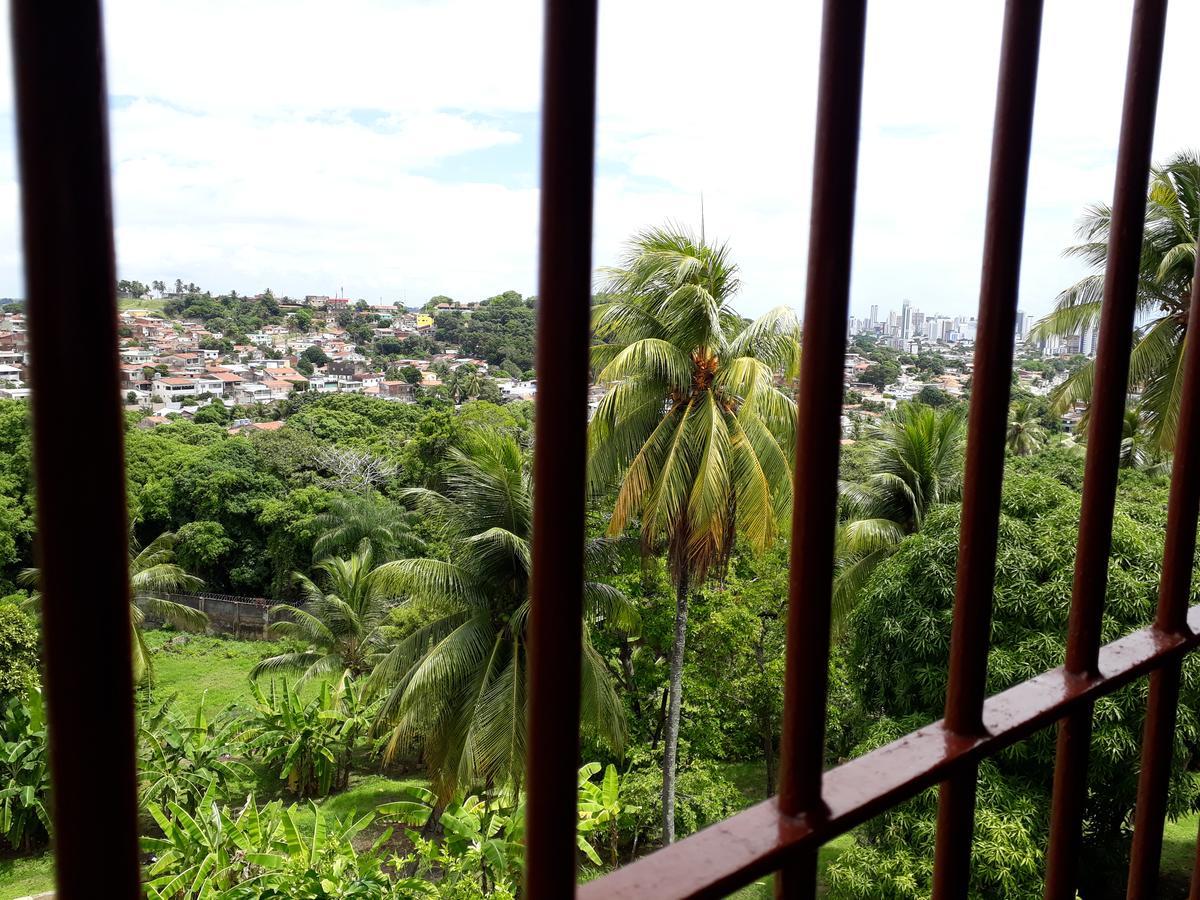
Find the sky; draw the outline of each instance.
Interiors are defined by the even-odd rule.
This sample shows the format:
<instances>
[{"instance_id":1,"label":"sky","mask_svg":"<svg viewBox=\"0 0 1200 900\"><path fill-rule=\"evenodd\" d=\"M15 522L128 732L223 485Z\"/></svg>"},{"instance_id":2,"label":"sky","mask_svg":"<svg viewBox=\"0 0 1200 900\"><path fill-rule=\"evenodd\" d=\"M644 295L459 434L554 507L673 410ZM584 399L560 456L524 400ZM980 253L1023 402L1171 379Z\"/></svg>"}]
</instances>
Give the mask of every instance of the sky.
<instances>
[{"instance_id":1,"label":"sky","mask_svg":"<svg viewBox=\"0 0 1200 900\"><path fill-rule=\"evenodd\" d=\"M121 278L194 282L215 292L329 294L415 305L438 293L469 301L509 290L535 294L542 4L530 0L109 0L105 2L118 269ZM707 236L728 241L741 270L742 290L734 305L745 314L803 304L820 20L818 1L601 0L594 265L613 265L631 234L673 220L698 229L702 194ZM898 309L905 298L926 312L975 313L1003 0L874 0L870 3L852 284L852 314L865 316L871 304ZM1056 0L1046 3L1021 284L1021 307L1042 314L1083 269L1061 255L1085 206L1111 198L1132 0ZM1192 39L1200 28L1200 4L1178 2L1171 8L1154 152L1157 161L1197 144ZM5 35L0 58L0 296L23 296L10 49Z\"/></svg>"}]
</instances>

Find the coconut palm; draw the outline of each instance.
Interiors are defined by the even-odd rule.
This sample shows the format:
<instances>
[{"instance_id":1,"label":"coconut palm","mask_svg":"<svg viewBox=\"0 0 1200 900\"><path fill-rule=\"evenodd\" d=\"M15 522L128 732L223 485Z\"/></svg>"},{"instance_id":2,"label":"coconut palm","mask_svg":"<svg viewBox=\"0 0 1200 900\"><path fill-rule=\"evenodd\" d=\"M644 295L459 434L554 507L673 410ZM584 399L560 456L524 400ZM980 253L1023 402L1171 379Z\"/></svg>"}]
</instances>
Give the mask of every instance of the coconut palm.
<instances>
[{"instance_id":1,"label":"coconut palm","mask_svg":"<svg viewBox=\"0 0 1200 900\"><path fill-rule=\"evenodd\" d=\"M838 572L834 587L833 605L835 620L844 621L857 595L879 563L886 559L906 536L919 531L927 514L936 504L960 500L962 483L963 422L957 413L916 404L902 404L886 417L876 431L877 446L867 467L872 473L862 484L841 484L842 504L847 520L838 528L837 551Z\"/></svg>"},{"instance_id":2,"label":"coconut palm","mask_svg":"<svg viewBox=\"0 0 1200 900\"><path fill-rule=\"evenodd\" d=\"M1144 405L1131 400L1126 407L1123 418L1119 462L1121 468L1137 468L1153 474L1166 474L1170 468L1170 456L1162 451L1154 439L1152 428L1153 419Z\"/></svg>"},{"instance_id":3,"label":"coconut palm","mask_svg":"<svg viewBox=\"0 0 1200 900\"><path fill-rule=\"evenodd\" d=\"M793 311L782 306L749 323L729 305L740 284L727 244L713 245L681 228L672 226L642 232L631 241L619 268L606 271L608 299L595 309L593 360L597 381L609 387L591 420L588 486L597 495L618 486L608 534L619 535L637 518L645 553L665 550L676 593L675 632L671 651L668 713L664 738L663 819L664 844L673 841L675 773L689 591L726 565L739 531L755 551L769 547L780 532L790 507L792 454L795 438L795 407L791 396L775 382L790 383L799 370L799 328Z\"/></svg>"},{"instance_id":4,"label":"coconut palm","mask_svg":"<svg viewBox=\"0 0 1200 900\"><path fill-rule=\"evenodd\" d=\"M419 741L437 792L445 799L461 786L519 784L525 761L526 692L532 502L530 477L517 441L508 433L468 432L464 448L450 450L440 490L412 489L405 493L449 548L445 558L402 559L382 565L377 572L428 623L398 643L375 668L367 685L384 696L375 731L390 733L386 756ZM585 626L582 645L582 724L619 752L625 736L623 709L604 663L592 645ZM604 620L626 631L636 627L636 616L620 593L606 585L587 581L583 587L587 625ZM594 563L607 542L589 545L589 557Z\"/></svg>"},{"instance_id":5,"label":"coconut palm","mask_svg":"<svg viewBox=\"0 0 1200 900\"><path fill-rule=\"evenodd\" d=\"M1042 444L1045 438L1045 429L1040 422L1037 410L1033 403L1025 398L1012 405L1006 438L1007 447L1015 456L1031 456Z\"/></svg>"},{"instance_id":6,"label":"coconut palm","mask_svg":"<svg viewBox=\"0 0 1200 900\"><path fill-rule=\"evenodd\" d=\"M387 643L381 629L393 604L393 597L374 562L374 553L369 540L363 540L358 550L348 558L327 557L313 567L324 587L301 573L292 573L304 602L303 608L288 603L272 606L271 613L286 617L269 625L272 637L296 639L305 643L306 648L263 659L250 672L252 679L267 674L292 671L301 673L299 684L314 678L348 671L357 677L367 673Z\"/></svg>"},{"instance_id":7,"label":"coconut palm","mask_svg":"<svg viewBox=\"0 0 1200 900\"><path fill-rule=\"evenodd\" d=\"M142 628L146 615L184 630L203 631L210 620L202 611L169 599L168 594L194 592L203 586L203 580L186 572L174 562L175 534L165 531L143 548L131 534L129 545L130 614L132 634L133 668L135 683L154 676L150 649L145 641ZM18 578L24 584L35 587L39 580L39 569L29 567ZM35 591L26 603L34 609L40 604L40 592Z\"/></svg>"},{"instance_id":8,"label":"coconut palm","mask_svg":"<svg viewBox=\"0 0 1200 900\"><path fill-rule=\"evenodd\" d=\"M454 369L447 386L455 403L462 403L479 394L483 383L478 367L469 363L464 363Z\"/></svg>"},{"instance_id":9,"label":"coconut palm","mask_svg":"<svg viewBox=\"0 0 1200 900\"><path fill-rule=\"evenodd\" d=\"M1190 150L1177 154L1165 166L1153 168L1149 187L1137 291L1138 324L1130 362L1130 386L1141 391L1143 423L1157 448L1168 451L1173 448L1178 422L1182 383L1182 357L1196 254L1197 233L1200 228L1200 155ZM1094 271L1059 295L1055 310L1037 324L1031 333L1031 339L1079 334L1099 323L1112 210L1106 204L1089 207L1077 230L1083 242L1067 249L1066 254L1084 259ZM1062 413L1078 401L1090 400L1094 374L1094 361L1078 369L1053 394L1053 410Z\"/></svg>"},{"instance_id":10,"label":"coconut palm","mask_svg":"<svg viewBox=\"0 0 1200 900\"><path fill-rule=\"evenodd\" d=\"M329 509L315 520L320 532L313 546L313 559L318 560L333 556L349 556L365 540L369 541L376 559L415 555L424 551L424 543L415 533L416 517L408 510L380 496L373 491L369 491L364 495L339 495L331 501Z\"/></svg>"}]
</instances>

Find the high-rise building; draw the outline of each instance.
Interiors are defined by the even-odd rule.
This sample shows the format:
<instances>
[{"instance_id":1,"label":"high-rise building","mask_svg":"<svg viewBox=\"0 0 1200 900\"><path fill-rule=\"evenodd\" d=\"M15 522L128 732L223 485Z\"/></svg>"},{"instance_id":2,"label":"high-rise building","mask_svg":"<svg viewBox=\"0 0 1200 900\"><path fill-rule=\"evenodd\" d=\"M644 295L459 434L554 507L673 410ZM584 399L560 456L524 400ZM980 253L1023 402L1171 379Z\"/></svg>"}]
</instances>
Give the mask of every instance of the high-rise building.
<instances>
[{"instance_id":1,"label":"high-rise building","mask_svg":"<svg viewBox=\"0 0 1200 900\"><path fill-rule=\"evenodd\" d=\"M1023 310L1018 309L1016 314L1015 327L1015 338L1018 343L1023 340L1027 332L1027 317Z\"/></svg>"},{"instance_id":2,"label":"high-rise building","mask_svg":"<svg viewBox=\"0 0 1200 900\"><path fill-rule=\"evenodd\" d=\"M906 339L912 334L912 309L908 300L904 300L902 306L900 326L900 336Z\"/></svg>"},{"instance_id":3,"label":"high-rise building","mask_svg":"<svg viewBox=\"0 0 1200 900\"><path fill-rule=\"evenodd\" d=\"M879 308L877 304L872 304L870 307L870 313L868 323L869 330L874 330L875 327L879 320L878 313Z\"/></svg>"}]
</instances>

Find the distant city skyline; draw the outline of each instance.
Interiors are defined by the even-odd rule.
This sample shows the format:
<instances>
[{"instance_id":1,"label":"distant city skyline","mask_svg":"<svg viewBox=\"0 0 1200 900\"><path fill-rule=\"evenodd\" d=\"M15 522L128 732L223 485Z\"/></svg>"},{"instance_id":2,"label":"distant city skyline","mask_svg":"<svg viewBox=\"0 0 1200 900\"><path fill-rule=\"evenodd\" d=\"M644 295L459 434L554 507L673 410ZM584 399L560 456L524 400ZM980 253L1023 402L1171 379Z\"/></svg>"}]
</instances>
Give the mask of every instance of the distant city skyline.
<instances>
[{"instance_id":1,"label":"distant city skyline","mask_svg":"<svg viewBox=\"0 0 1200 900\"><path fill-rule=\"evenodd\" d=\"M345 293L371 301L417 303L437 293L469 301L512 289L536 294L541 8L539 0L350 0L332 5L316 0L109 0L105 3L118 278L191 280L215 292ZM703 194L707 236L729 241L743 279L735 307L751 317L779 304L801 308L805 283L820 4L747 0L735 8L715 0L610 0L601 9L593 264L598 268L618 262L623 242L638 230L672 220L698 227ZM961 315L977 308L1002 3L919 0L870 6L850 309L859 317L909 298L915 306ZM1101 16L1087 0L1063 0L1045 9L1020 296L1020 307L1039 317L1086 269L1062 254L1086 205L1110 201L1132 0L1111 0ZM1154 158L1160 162L1194 141L1190 37L1200 29L1200 7L1175 3L1170 7ZM23 296L7 13L0 29L0 296ZM180 65L180 42L173 35L237 64ZM687 66L694 47L720 47L700 66ZM670 103L646 86L669 86Z\"/></svg>"}]
</instances>

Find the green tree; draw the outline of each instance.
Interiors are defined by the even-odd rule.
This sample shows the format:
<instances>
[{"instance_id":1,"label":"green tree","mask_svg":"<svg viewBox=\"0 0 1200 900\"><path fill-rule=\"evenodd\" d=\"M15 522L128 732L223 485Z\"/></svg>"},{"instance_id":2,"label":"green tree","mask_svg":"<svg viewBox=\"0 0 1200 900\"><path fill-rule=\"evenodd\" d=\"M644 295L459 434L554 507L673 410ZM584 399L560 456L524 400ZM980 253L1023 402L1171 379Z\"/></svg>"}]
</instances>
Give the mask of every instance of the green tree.
<instances>
[{"instance_id":1,"label":"green tree","mask_svg":"<svg viewBox=\"0 0 1200 900\"><path fill-rule=\"evenodd\" d=\"M286 652L262 660L250 671L251 678L287 671L301 671L300 683L349 670L355 676L366 674L387 644L382 630L395 599L387 580L375 563L374 554L369 541L364 540L359 549L348 558L327 557L314 565L318 582L298 572L294 576L305 605L278 604L271 609L272 614L286 617L269 625L271 636L299 641L306 645L303 650Z\"/></svg>"},{"instance_id":2,"label":"green tree","mask_svg":"<svg viewBox=\"0 0 1200 900\"><path fill-rule=\"evenodd\" d=\"M314 318L312 311L306 308L302 308L295 311L292 315L292 324L295 329L302 334L306 334L312 330Z\"/></svg>"},{"instance_id":3,"label":"green tree","mask_svg":"<svg viewBox=\"0 0 1200 900\"><path fill-rule=\"evenodd\" d=\"M920 534L910 535L868 582L850 623L851 703L871 715L860 727L854 755L875 748L943 716L958 547L961 508L950 503L930 513ZM986 691L992 695L1062 663L1074 568L1080 493L1058 480L1060 460L1045 453L1011 460L1004 478ZM1047 727L981 765L969 896L1017 900L1041 895L1055 756L1055 730ZM1124 881L1129 826L1136 797L1147 689L1145 679L1097 701L1082 833L1080 897L1110 897L1112 881ZM831 897L855 899L929 897L937 801L935 788L864 826L827 876ZM1124 472L1116 506L1104 628L1106 641L1138 628L1153 618L1165 527L1167 488L1139 472ZM1199 789L1187 764L1196 743L1200 697L1200 660L1187 659L1184 665L1167 807L1172 819L1193 811ZM1082 479L1081 461L1071 462L1071 478Z\"/></svg>"},{"instance_id":4,"label":"green tree","mask_svg":"<svg viewBox=\"0 0 1200 900\"><path fill-rule=\"evenodd\" d=\"M889 384L894 384L899 377L901 370L898 364L889 360L885 360L871 364L859 377L860 382L872 384L881 391Z\"/></svg>"},{"instance_id":5,"label":"green tree","mask_svg":"<svg viewBox=\"0 0 1200 900\"><path fill-rule=\"evenodd\" d=\"M1022 399L1014 403L1010 412L1006 441L1009 450L1016 456L1027 456L1037 451L1045 440L1045 430L1041 422L1037 408L1031 401Z\"/></svg>"},{"instance_id":6,"label":"green tree","mask_svg":"<svg viewBox=\"0 0 1200 900\"><path fill-rule=\"evenodd\" d=\"M671 227L646 231L631 241L621 267L607 272L610 301L595 307L593 361L598 381L610 386L591 423L588 481L595 494L619 484L608 533L620 536L635 518L640 518L642 545L647 550L665 549L676 591L675 633L671 653L669 698L663 762L663 843L674 840L675 777L689 593L712 572L724 570L739 531L757 551L771 546L790 507L795 414L793 400L775 384L775 376L796 377L799 359L798 326L792 311L780 307L749 324L729 306L740 282L727 245L711 245L684 230Z\"/></svg>"},{"instance_id":7,"label":"green tree","mask_svg":"<svg viewBox=\"0 0 1200 900\"><path fill-rule=\"evenodd\" d=\"M401 380L414 385L419 384L422 380L422 374L420 369L415 366L407 365L400 368L399 373Z\"/></svg>"},{"instance_id":8,"label":"green tree","mask_svg":"<svg viewBox=\"0 0 1200 900\"><path fill-rule=\"evenodd\" d=\"M838 574L835 580L833 600L835 619L844 619L857 596L878 565L893 552L906 535L920 531L926 517L937 504L958 501L962 485L963 422L956 412L914 404L901 404L880 423L867 469L871 473L862 483L842 483L842 505L847 521L838 528L837 553Z\"/></svg>"},{"instance_id":9,"label":"green tree","mask_svg":"<svg viewBox=\"0 0 1200 900\"><path fill-rule=\"evenodd\" d=\"M413 489L406 493L448 549L444 558L403 559L380 566L380 575L426 623L395 646L371 674L370 687L385 694L378 725L391 730L388 757L419 739L437 792L446 799L461 785L519 783L525 762L525 711L532 505L531 478L518 444L511 435L473 432L465 439L466 450L452 449L442 479L443 490ZM582 726L619 752L625 738L624 710L586 627L582 636ZM631 630L637 619L618 590L589 581L583 586L587 622ZM593 544L588 552L593 561L603 553L603 546Z\"/></svg>"},{"instance_id":10,"label":"green tree","mask_svg":"<svg viewBox=\"0 0 1200 900\"><path fill-rule=\"evenodd\" d=\"M369 490L365 495L336 495L330 502L329 508L315 519L320 533L313 546L313 560L350 553L365 540L369 541L376 559L385 560L400 556L412 556L422 553L426 546L416 534L418 523L415 514Z\"/></svg>"},{"instance_id":11,"label":"green tree","mask_svg":"<svg viewBox=\"0 0 1200 900\"><path fill-rule=\"evenodd\" d=\"M931 385L926 385L914 396L914 401L930 407L939 407L947 405L950 401L949 397L945 392L938 388Z\"/></svg>"},{"instance_id":12,"label":"green tree","mask_svg":"<svg viewBox=\"0 0 1200 900\"><path fill-rule=\"evenodd\" d=\"M1145 427L1158 450L1172 450L1178 424L1182 377L1182 362L1200 221L1200 156L1189 149L1172 157L1166 165L1151 170L1137 288L1138 324L1130 360L1129 384L1140 391ZM1067 249L1066 255L1083 259L1094 272L1059 294L1055 310L1037 324L1030 335L1032 339L1080 334L1098 324L1103 297L1104 272L1108 258L1111 209L1102 203L1089 207L1077 229L1082 242ZM1054 411L1060 414L1077 402L1091 400L1095 361L1087 361L1053 392Z\"/></svg>"},{"instance_id":13,"label":"green tree","mask_svg":"<svg viewBox=\"0 0 1200 900\"><path fill-rule=\"evenodd\" d=\"M322 348L314 345L305 349L301 355L302 357L314 366L321 367L326 365L331 361Z\"/></svg>"},{"instance_id":14,"label":"green tree","mask_svg":"<svg viewBox=\"0 0 1200 900\"><path fill-rule=\"evenodd\" d=\"M33 620L14 603L2 602L0 606L0 709L4 708L10 698L22 696L31 684L37 680L39 643L37 628Z\"/></svg>"}]
</instances>

